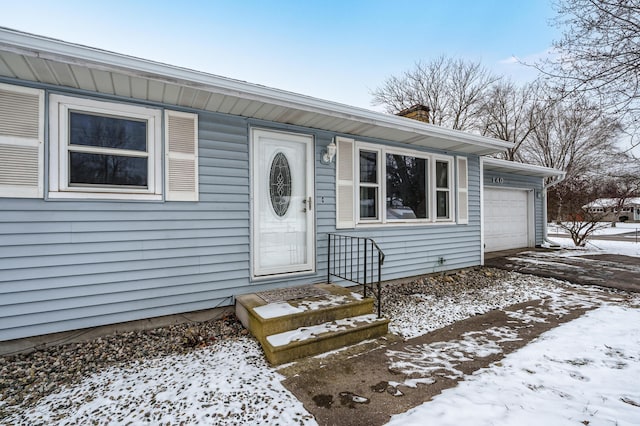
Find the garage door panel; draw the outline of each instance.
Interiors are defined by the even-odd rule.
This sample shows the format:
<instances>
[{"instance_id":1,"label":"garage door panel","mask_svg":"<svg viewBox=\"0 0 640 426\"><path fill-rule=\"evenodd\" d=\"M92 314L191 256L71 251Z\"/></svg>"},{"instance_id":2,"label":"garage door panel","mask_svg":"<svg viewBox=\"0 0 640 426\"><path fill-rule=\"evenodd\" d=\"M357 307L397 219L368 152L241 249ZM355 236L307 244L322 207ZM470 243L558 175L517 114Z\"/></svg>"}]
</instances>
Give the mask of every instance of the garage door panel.
<instances>
[{"instance_id":1,"label":"garage door panel","mask_svg":"<svg viewBox=\"0 0 640 426\"><path fill-rule=\"evenodd\" d=\"M484 188L484 229L485 251L494 251L514 248L527 247L529 242L528 225L528 191L490 188Z\"/></svg>"}]
</instances>

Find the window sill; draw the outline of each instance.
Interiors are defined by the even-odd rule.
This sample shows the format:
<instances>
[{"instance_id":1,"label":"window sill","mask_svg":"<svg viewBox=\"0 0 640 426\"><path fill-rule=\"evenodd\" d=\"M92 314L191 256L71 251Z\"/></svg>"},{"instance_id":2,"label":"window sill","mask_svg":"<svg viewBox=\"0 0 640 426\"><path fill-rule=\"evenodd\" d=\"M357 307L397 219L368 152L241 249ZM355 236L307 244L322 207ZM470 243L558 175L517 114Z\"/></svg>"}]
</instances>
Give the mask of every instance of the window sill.
<instances>
[{"instance_id":1,"label":"window sill","mask_svg":"<svg viewBox=\"0 0 640 426\"><path fill-rule=\"evenodd\" d=\"M110 200L141 201L162 201L163 199L161 194L151 194L129 193L109 193L87 192L54 192L52 191L48 193L48 199L59 199L82 200Z\"/></svg>"},{"instance_id":2,"label":"window sill","mask_svg":"<svg viewBox=\"0 0 640 426\"><path fill-rule=\"evenodd\" d=\"M356 229L369 228L375 228L398 227L428 227L435 226L458 225L468 225L468 223L458 223L454 221L439 221L435 222L397 222L375 223L367 223L365 222L357 223L355 227Z\"/></svg>"}]
</instances>

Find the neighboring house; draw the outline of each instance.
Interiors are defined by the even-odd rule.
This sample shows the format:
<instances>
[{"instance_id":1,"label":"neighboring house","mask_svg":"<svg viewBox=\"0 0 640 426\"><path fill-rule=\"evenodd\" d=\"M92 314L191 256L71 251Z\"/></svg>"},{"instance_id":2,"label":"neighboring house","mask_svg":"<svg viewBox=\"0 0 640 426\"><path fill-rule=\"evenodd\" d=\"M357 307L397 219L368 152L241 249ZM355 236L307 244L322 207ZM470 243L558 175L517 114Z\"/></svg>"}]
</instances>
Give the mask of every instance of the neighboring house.
<instances>
[{"instance_id":1,"label":"neighboring house","mask_svg":"<svg viewBox=\"0 0 640 426\"><path fill-rule=\"evenodd\" d=\"M232 305L235 295L326 280L328 232L372 237L386 253L383 278L392 279L483 264L484 249L541 245L544 237L544 179L563 175L557 171L482 157L506 150L510 143L243 82L11 30L0 28L0 341ZM527 237L509 238L494 230L507 221Z\"/></svg>"},{"instance_id":2,"label":"neighboring house","mask_svg":"<svg viewBox=\"0 0 640 426\"><path fill-rule=\"evenodd\" d=\"M602 221L618 221L623 222L627 221L636 222L640 222L640 197L631 197L625 199L620 209L620 199L610 198L603 198L597 199L582 207L592 213L599 213L603 215Z\"/></svg>"}]
</instances>

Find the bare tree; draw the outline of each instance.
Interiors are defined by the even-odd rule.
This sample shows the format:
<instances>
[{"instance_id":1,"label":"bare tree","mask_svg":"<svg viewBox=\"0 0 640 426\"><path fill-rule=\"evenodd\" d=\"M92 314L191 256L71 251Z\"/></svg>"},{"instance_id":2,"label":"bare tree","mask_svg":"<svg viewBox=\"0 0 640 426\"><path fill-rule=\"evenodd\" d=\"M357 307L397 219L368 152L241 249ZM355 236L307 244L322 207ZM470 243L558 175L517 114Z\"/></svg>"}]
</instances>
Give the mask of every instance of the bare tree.
<instances>
[{"instance_id":1,"label":"bare tree","mask_svg":"<svg viewBox=\"0 0 640 426\"><path fill-rule=\"evenodd\" d=\"M536 124L527 141L521 148L521 155L528 162L565 171L569 180L574 176L592 176L598 173L598 170L609 165L608 161L618 152L616 142L621 130L620 124L617 120L586 100L584 96L576 96L560 101L549 99L545 102L537 104L534 113L538 116L535 120Z\"/></svg>"},{"instance_id":2,"label":"bare tree","mask_svg":"<svg viewBox=\"0 0 640 426\"><path fill-rule=\"evenodd\" d=\"M427 63L418 62L413 69L407 71L400 77L393 76L386 80L383 85L372 92L374 105L383 105L388 113L395 113L418 104L430 107L429 123L460 130L469 130L476 129L487 92L492 85L500 79L492 74L478 62L471 62L442 56Z\"/></svg>"},{"instance_id":3,"label":"bare tree","mask_svg":"<svg viewBox=\"0 0 640 426\"><path fill-rule=\"evenodd\" d=\"M482 135L513 142L515 144L500 156L505 159L512 161L521 161L522 159L518 152L522 145L526 143L541 121L545 119L544 115L539 112L538 104L543 103L548 106L552 104L548 91L538 82L533 83L518 87L512 81L499 81L489 89L486 100L483 105L480 116L480 126L479 130Z\"/></svg>"},{"instance_id":4,"label":"bare tree","mask_svg":"<svg viewBox=\"0 0 640 426\"><path fill-rule=\"evenodd\" d=\"M618 151L616 143L620 130L620 125L616 120L586 100L584 96L575 96L559 101L549 98L546 102L538 102L535 107L536 125L519 151L519 155L527 162L566 171L565 182L555 186L548 192L548 212L555 212L556 221L561 222L567 213L567 200L571 200L572 192L564 190L573 185L575 181L583 179L598 183ZM585 204L593 200L583 200ZM576 232L582 232L581 228Z\"/></svg>"},{"instance_id":5,"label":"bare tree","mask_svg":"<svg viewBox=\"0 0 640 426\"><path fill-rule=\"evenodd\" d=\"M562 38L554 43L555 55L544 63L538 65L546 74L559 80L565 93L587 92L599 98L603 107L618 115L625 123L627 130L632 133L637 133L639 123L640 101L640 0L558 0L556 7L558 14L554 24L563 30Z\"/></svg>"},{"instance_id":6,"label":"bare tree","mask_svg":"<svg viewBox=\"0 0 640 426\"><path fill-rule=\"evenodd\" d=\"M601 197L602 193L598 185L591 180L575 176L562 182L554 188L554 192L555 196L552 202L557 202L562 204L562 215L558 217L556 223L562 228L568 232L575 246L579 247L583 247L594 232L608 226L603 220L606 214L604 210L602 211L586 206L592 201Z\"/></svg>"}]
</instances>

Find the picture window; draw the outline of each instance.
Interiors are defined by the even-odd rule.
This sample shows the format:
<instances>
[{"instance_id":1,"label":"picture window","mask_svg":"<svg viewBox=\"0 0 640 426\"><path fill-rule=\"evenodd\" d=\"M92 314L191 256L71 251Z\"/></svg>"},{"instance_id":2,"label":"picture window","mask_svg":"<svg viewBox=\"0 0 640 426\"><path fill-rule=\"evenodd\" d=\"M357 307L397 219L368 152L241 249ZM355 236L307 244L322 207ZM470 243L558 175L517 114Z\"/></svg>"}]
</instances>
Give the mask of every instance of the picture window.
<instances>
[{"instance_id":1,"label":"picture window","mask_svg":"<svg viewBox=\"0 0 640 426\"><path fill-rule=\"evenodd\" d=\"M159 110L139 106L58 95L52 95L50 104L51 114L51 175L49 196L55 198L101 198L150 200L161 199L161 114Z\"/></svg>"},{"instance_id":2,"label":"picture window","mask_svg":"<svg viewBox=\"0 0 640 426\"><path fill-rule=\"evenodd\" d=\"M419 152L375 146L363 143L358 146L357 153L358 157L357 208L356 218L360 224L375 223L449 222L453 220L453 157L435 156Z\"/></svg>"}]
</instances>

